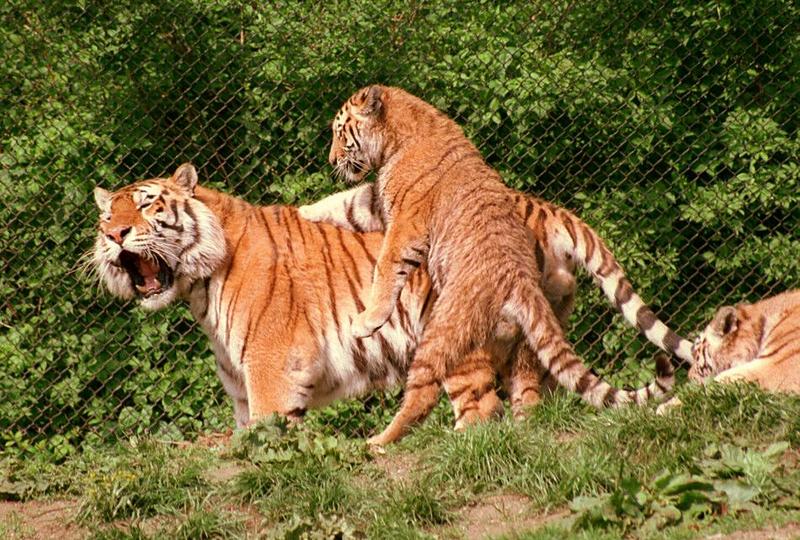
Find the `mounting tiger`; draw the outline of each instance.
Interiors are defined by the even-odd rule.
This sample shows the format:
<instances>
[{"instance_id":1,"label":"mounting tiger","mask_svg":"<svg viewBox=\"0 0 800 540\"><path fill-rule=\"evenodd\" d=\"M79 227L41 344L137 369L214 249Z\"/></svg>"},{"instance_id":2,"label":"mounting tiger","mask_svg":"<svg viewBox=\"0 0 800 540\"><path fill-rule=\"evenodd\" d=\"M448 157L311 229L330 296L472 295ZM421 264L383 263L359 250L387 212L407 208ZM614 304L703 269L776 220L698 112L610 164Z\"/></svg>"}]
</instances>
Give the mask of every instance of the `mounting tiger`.
<instances>
[{"instance_id":1,"label":"mounting tiger","mask_svg":"<svg viewBox=\"0 0 800 540\"><path fill-rule=\"evenodd\" d=\"M97 272L111 293L122 298L137 298L146 309L160 309L177 300L188 300L192 313L211 340L217 363L217 372L233 404L237 427L274 412L298 420L308 408L320 406L338 398L361 395L371 390L400 384L405 378L429 314L437 299L424 266L410 276L393 316L373 338L354 340L346 330L347 321L361 311L383 236L378 233L356 233L302 219L295 208L284 206L254 206L242 200L198 185L195 167L185 163L171 177L139 181L112 193L98 187L94 196L102 213L92 258ZM509 360L518 348L520 337L512 326L492 342L466 356L445 381L459 427L497 414L503 408L494 391L495 373L500 372L509 392L515 414L539 400L539 382L548 376L540 370L533 373L515 370ZM565 289L560 284L567 277L556 271L563 262L571 273L572 265L565 253L555 257L551 243L542 248L551 275L561 274L558 286L550 287L552 297L570 308L575 283ZM659 396L673 384L671 365L663 358L658 365L660 376L645 392ZM521 218L537 221L523 197L518 201ZM640 302L628 285L626 302ZM582 250L580 241L569 252Z\"/></svg>"},{"instance_id":2,"label":"mounting tiger","mask_svg":"<svg viewBox=\"0 0 800 540\"><path fill-rule=\"evenodd\" d=\"M427 416L437 398L440 386L465 355L500 333L499 324L515 326L524 336L513 364L518 370L534 371L534 363L553 374L561 386L576 391L594 406L617 405L642 399L634 392L618 391L596 377L575 355L541 289L541 276L530 239L531 233L515 208L516 193L503 184L497 172L489 167L458 125L435 107L399 88L374 85L359 90L346 101L333 120L329 162L350 182L359 182L373 169L378 175L375 188L387 225L365 309L352 320L350 330L354 337L368 337L381 328L393 314L399 294L413 269L426 262L437 297L408 375L402 407L386 430L369 441L380 446L401 437L409 426ZM691 344L660 324L658 340L665 349L688 359ZM610 278L605 283L618 292L632 292L616 285L622 275L607 276L603 267L600 275Z\"/></svg>"}]
</instances>

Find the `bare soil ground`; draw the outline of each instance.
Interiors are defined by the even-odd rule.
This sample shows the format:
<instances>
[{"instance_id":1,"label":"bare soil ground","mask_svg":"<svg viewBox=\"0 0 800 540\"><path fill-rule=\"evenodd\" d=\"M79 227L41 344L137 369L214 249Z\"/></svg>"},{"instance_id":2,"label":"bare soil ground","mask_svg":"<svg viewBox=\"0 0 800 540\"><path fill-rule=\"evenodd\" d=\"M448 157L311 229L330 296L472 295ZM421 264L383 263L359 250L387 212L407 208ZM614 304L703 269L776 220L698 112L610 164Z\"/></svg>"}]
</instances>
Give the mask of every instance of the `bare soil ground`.
<instances>
[{"instance_id":1,"label":"bare soil ground","mask_svg":"<svg viewBox=\"0 0 800 540\"><path fill-rule=\"evenodd\" d=\"M387 455L379 454L375 456L374 464L382 470L392 480L396 482L404 480L411 476L419 465L419 458L411 454L397 454Z\"/></svg>"},{"instance_id":2,"label":"bare soil ground","mask_svg":"<svg viewBox=\"0 0 800 540\"><path fill-rule=\"evenodd\" d=\"M552 521L560 519L569 514L566 510L544 514L531 512L529 498L516 494L506 494L488 497L477 503L463 508L459 513L459 521L455 524L461 526L467 539L479 539L529 530L540 527Z\"/></svg>"},{"instance_id":3,"label":"bare soil ground","mask_svg":"<svg viewBox=\"0 0 800 540\"><path fill-rule=\"evenodd\" d=\"M85 538L91 531L74 522L79 502L72 500L54 500L56 501L0 502L0 531L7 535L2 540L79 540ZM566 510L559 510L543 514L531 512L528 497L516 494L502 494L488 497L482 501L462 508L454 525L463 531L464 538L475 540L531 530L562 519L570 513ZM800 523L793 522L782 526L706 536L706 540L790 540L800 538ZM262 517L254 507L244 508L237 505L225 508L230 511L243 512L248 516L245 525L247 532L255 532L263 527ZM161 525L161 518L154 518L160 523L142 523L143 530L156 529Z\"/></svg>"},{"instance_id":4,"label":"bare soil ground","mask_svg":"<svg viewBox=\"0 0 800 540\"><path fill-rule=\"evenodd\" d=\"M0 529L5 528L5 533L10 535L8 540L29 539L44 539L70 540L85 538L87 530L76 524L74 520L78 507L78 502L73 500L57 500L45 502L38 501L16 502L0 501Z\"/></svg>"},{"instance_id":5,"label":"bare soil ground","mask_svg":"<svg viewBox=\"0 0 800 540\"><path fill-rule=\"evenodd\" d=\"M800 523L790 523L779 527L762 529L747 531L738 531L733 533L712 535L707 537L708 540L791 540L800 538Z\"/></svg>"}]
</instances>

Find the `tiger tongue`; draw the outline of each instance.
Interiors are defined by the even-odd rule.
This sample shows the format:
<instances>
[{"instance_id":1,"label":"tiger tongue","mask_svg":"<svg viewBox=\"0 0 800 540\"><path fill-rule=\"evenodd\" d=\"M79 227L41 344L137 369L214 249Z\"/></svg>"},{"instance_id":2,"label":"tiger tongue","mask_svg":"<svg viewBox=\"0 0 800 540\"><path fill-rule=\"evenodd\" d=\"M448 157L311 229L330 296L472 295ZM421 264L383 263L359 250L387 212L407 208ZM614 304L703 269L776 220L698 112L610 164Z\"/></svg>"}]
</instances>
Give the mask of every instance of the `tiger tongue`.
<instances>
[{"instance_id":1,"label":"tiger tongue","mask_svg":"<svg viewBox=\"0 0 800 540\"><path fill-rule=\"evenodd\" d=\"M149 260L144 257L139 257L137 261L137 269L144 280L144 284L141 288L145 291L158 290L161 285L157 278L159 268L158 262Z\"/></svg>"}]
</instances>

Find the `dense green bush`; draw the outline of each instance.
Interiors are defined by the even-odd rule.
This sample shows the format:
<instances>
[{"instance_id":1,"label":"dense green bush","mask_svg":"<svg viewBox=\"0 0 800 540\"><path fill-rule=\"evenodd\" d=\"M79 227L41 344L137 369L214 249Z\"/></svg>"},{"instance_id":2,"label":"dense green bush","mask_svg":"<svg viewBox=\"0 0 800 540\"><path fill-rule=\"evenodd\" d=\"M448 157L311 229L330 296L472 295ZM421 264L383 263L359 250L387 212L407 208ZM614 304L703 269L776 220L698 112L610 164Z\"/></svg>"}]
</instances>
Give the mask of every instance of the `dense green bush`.
<instances>
[{"instance_id":1,"label":"dense green bush","mask_svg":"<svg viewBox=\"0 0 800 540\"><path fill-rule=\"evenodd\" d=\"M187 159L199 166L202 181L256 201L297 203L337 189L325 164L329 120L342 101L356 88L373 81L404 86L455 116L510 185L545 196L575 210L606 238L643 296L682 332L694 331L719 303L764 295L800 284L798 131L800 7L786 0L540 2L494 3L369 1L244 3L227 0L9 1L0 5L0 241L2 307L0 311L0 436L9 450L44 449L61 456L81 442L124 432L155 431L174 438L230 424L230 415L214 373L211 351L182 308L151 315L106 297L81 270L81 255L91 248L96 213L90 198L93 186L118 187L137 178L163 174ZM573 340L588 361L621 365L651 352L608 308L597 290L584 286L574 320Z\"/></svg>"}]
</instances>

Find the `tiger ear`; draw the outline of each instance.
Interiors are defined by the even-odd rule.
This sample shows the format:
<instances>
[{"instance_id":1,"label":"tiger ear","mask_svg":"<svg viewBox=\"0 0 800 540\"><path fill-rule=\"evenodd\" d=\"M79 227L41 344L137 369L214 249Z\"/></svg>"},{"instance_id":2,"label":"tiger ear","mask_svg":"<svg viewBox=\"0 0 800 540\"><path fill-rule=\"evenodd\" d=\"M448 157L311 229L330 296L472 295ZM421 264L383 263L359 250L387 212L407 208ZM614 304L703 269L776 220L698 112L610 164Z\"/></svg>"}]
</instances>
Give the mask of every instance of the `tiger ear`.
<instances>
[{"instance_id":1,"label":"tiger ear","mask_svg":"<svg viewBox=\"0 0 800 540\"><path fill-rule=\"evenodd\" d=\"M723 306L718 310L710 324L711 328L719 335L723 336L735 331L738 327L738 313L736 308L732 306Z\"/></svg>"},{"instance_id":2,"label":"tiger ear","mask_svg":"<svg viewBox=\"0 0 800 540\"><path fill-rule=\"evenodd\" d=\"M94 188L94 198L97 205L101 211L106 212L110 210L111 202L111 192L105 189L98 186Z\"/></svg>"},{"instance_id":3,"label":"tiger ear","mask_svg":"<svg viewBox=\"0 0 800 540\"><path fill-rule=\"evenodd\" d=\"M361 105L359 109L359 114L366 116L376 115L380 110L382 106L382 101L383 89L377 85L372 85L363 89L360 96Z\"/></svg>"},{"instance_id":4,"label":"tiger ear","mask_svg":"<svg viewBox=\"0 0 800 540\"><path fill-rule=\"evenodd\" d=\"M195 167L189 163L181 164L170 179L191 196L193 196L198 180L198 176Z\"/></svg>"}]
</instances>

